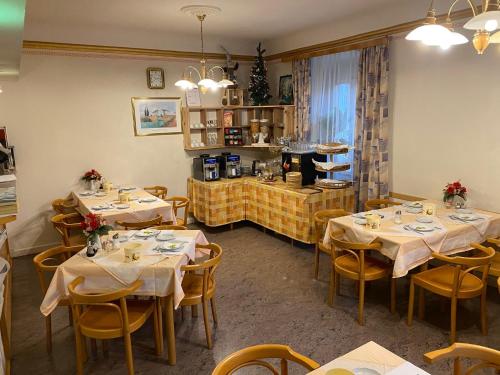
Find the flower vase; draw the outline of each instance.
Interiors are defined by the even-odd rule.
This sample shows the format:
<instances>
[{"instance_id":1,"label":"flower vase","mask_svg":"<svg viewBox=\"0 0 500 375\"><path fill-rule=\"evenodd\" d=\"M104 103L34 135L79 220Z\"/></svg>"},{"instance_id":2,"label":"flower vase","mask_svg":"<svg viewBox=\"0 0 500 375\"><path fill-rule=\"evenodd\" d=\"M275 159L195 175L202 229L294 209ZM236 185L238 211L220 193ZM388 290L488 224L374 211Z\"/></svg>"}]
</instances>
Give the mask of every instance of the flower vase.
<instances>
[{"instance_id":1,"label":"flower vase","mask_svg":"<svg viewBox=\"0 0 500 375\"><path fill-rule=\"evenodd\" d=\"M89 257L93 257L98 251L102 249L102 245L100 237L97 233L91 233L87 238L87 246L86 255Z\"/></svg>"},{"instance_id":2,"label":"flower vase","mask_svg":"<svg viewBox=\"0 0 500 375\"><path fill-rule=\"evenodd\" d=\"M98 189L98 181L93 179L91 180L89 180L89 190L93 191L91 192L96 192Z\"/></svg>"},{"instance_id":3,"label":"flower vase","mask_svg":"<svg viewBox=\"0 0 500 375\"><path fill-rule=\"evenodd\" d=\"M451 209L453 206L453 197L450 197L445 200L445 206L447 209Z\"/></svg>"}]
</instances>

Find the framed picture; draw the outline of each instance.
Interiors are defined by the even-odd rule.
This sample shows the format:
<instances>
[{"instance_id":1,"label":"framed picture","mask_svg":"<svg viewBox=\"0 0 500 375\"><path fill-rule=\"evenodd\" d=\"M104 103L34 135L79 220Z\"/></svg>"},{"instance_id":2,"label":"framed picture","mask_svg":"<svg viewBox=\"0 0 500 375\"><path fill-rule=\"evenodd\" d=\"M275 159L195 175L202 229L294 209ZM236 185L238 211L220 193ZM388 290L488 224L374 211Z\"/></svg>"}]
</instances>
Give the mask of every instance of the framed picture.
<instances>
[{"instance_id":1,"label":"framed picture","mask_svg":"<svg viewBox=\"0 0 500 375\"><path fill-rule=\"evenodd\" d=\"M181 98L177 97L159 98L161 97L132 97L132 106L134 125L134 131L136 136L143 136L167 134L177 134L182 133L181 114Z\"/></svg>"},{"instance_id":2,"label":"framed picture","mask_svg":"<svg viewBox=\"0 0 500 375\"><path fill-rule=\"evenodd\" d=\"M279 87L279 104L289 105L293 104L294 100L293 93L293 84L292 75L286 75L284 76L280 76Z\"/></svg>"},{"instance_id":3,"label":"framed picture","mask_svg":"<svg viewBox=\"0 0 500 375\"><path fill-rule=\"evenodd\" d=\"M148 88L151 89L164 89L165 87L164 71L162 68L158 68L150 67L151 68L147 68L147 80Z\"/></svg>"}]
</instances>

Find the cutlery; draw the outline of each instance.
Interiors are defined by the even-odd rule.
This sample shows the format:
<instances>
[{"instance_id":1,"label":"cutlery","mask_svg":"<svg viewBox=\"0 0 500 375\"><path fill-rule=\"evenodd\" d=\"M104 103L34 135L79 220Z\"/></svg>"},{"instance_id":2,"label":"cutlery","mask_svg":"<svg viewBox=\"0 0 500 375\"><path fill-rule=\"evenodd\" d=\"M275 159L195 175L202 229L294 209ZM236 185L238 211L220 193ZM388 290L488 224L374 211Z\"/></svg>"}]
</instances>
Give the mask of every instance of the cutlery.
<instances>
[{"instance_id":1,"label":"cutlery","mask_svg":"<svg viewBox=\"0 0 500 375\"><path fill-rule=\"evenodd\" d=\"M421 235L423 235L423 233L415 229L410 227L409 225L405 225L403 228L408 231L411 231Z\"/></svg>"}]
</instances>

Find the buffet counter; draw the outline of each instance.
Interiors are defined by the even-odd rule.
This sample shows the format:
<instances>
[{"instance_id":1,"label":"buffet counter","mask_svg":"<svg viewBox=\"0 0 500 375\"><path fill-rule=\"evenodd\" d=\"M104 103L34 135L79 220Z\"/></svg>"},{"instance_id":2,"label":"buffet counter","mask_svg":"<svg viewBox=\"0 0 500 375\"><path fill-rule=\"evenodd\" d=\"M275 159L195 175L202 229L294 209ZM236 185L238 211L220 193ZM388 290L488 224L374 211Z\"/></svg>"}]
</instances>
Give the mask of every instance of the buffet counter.
<instances>
[{"instance_id":1,"label":"buffet counter","mask_svg":"<svg viewBox=\"0 0 500 375\"><path fill-rule=\"evenodd\" d=\"M306 243L314 243L315 239L313 214L317 211L323 209L342 208L348 211L352 211L354 202L354 192L352 187L344 189L321 190L305 187L301 189L289 189L281 179L271 184L264 183L253 177L245 177L236 179L223 179L219 181L205 182L188 178L188 194L191 201L190 211L196 219L208 226L220 226L244 220L248 220L288 237Z\"/></svg>"}]
</instances>

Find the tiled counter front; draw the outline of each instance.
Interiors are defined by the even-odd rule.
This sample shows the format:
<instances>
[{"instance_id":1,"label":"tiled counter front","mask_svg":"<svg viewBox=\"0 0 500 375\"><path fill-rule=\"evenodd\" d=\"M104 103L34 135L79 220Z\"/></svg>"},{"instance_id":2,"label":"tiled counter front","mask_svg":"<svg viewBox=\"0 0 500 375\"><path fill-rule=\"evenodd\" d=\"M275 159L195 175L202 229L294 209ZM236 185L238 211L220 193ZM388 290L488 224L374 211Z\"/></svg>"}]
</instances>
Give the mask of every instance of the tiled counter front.
<instances>
[{"instance_id":1,"label":"tiled counter front","mask_svg":"<svg viewBox=\"0 0 500 375\"><path fill-rule=\"evenodd\" d=\"M215 182L205 182L189 179L188 189L192 203L192 212L196 219L210 226L222 225L246 219L281 234L306 243L315 243L313 215L317 210L335 208L343 208L349 211L353 210L354 194L352 188L311 193L288 189L284 183L279 181L271 185L264 184L251 177L246 177L241 179L231 180L223 180Z\"/></svg>"}]
</instances>

